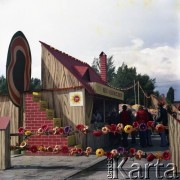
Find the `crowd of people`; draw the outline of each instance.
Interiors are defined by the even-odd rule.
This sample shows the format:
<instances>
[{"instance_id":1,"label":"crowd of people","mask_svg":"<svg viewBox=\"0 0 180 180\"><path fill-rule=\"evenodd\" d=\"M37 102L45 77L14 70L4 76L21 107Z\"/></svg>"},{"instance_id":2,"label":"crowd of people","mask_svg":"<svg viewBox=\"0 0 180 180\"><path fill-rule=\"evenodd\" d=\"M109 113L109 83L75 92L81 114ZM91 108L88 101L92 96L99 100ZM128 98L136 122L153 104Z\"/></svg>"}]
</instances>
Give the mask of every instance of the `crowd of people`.
<instances>
[{"instance_id":1,"label":"crowd of people","mask_svg":"<svg viewBox=\"0 0 180 180\"><path fill-rule=\"evenodd\" d=\"M108 125L122 123L124 127L127 125L133 125L134 122L137 122L139 124L143 124L141 123L147 124L148 121L153 121L155 125L159 123L165 126L166 128L168 125L168 114L169 112L168 107L164 108L162 103L158 103L158 110L156 114L157 115L152 115L147 108L143 107L144 106L139 106L138 110L136 112L135 110L130 108L125 105L122 106L122 110L120 111L115 108L113 108L111 113L109 115L108 120ZM109 133L110 142L110 146L116 146L121 145L124 147L128 147L130 143L133 144L137 145L138 144L143 148L150 146L153 146L152 134L152 130L148 128L142 131L133 131L131 134L131 138L129 139L127 133L123 132L119 134ZM169 147L168 128L163 131L164 132L159 132L159 134L161 138L161 142L160 146L163 147ZM94 111L93 116L93 122L102 122L103 117L102 119L101 114L96 111Z\"/></svg>"}]
</instances>

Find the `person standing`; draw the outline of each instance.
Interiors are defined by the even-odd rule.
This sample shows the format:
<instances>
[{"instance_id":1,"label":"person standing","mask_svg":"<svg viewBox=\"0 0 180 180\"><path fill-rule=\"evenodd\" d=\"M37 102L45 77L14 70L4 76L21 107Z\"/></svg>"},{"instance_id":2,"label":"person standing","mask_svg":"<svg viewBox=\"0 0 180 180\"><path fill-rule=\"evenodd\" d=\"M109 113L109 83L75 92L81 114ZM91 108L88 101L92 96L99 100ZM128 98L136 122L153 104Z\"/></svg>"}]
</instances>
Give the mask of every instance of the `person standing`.
<instances>
[{"instance_id":1,"label":"person standing","mask_svg":"<svg viewBox=\"0 0 180 180\"><path fill-rule=\"evenodd\" d=\"M167 110L163 107L163 103L159 103L158 106L159 106L158 109L158 113L157 117L156 122L163 124L162 125L167 127L168 123L168 115ZM165 147L168 146L169 142L168 144L169 140L168 142L168 129L166 129L166 130L160 133L159 132L161 139L161 147Z\"/></svg>"},{"instance_id":2,"label":"person standing","mask_svg":"<svg viewBox=\"0 0 180 180\"><path fill-rule=\"evenodd\" d=\"M124 128L126 125L130 125L131 123L131 116L129 112L128 110L127 112L127 107L128 106L124 105L122 106L122 110L119 115L119 122L123 124ZM122 143L124 147L128 147L128 134L124 132L122 132L122 139L123 137Z\"/></svg>"},{"instance_id":3,"label":"person standing","mask_svg":"<svg viewBox=\"0 0 180 180\"><path fill-rule=\"evenodd\" d=\"M112 133L109 133L110 145L110 146L114 148L115 147L120 144L118 143L121 142L121 134L117 134L116 132L116 134ZM119 118L119 114L117 110L115 109L117 108L113 108L110 114L108 122L109 125L113 125L111 124L117 125L118 123Z\"/></svg>"},{"instance_id":4,"label":"person standing","mask_svg":"<svg viewBox=\"0 0 180 180\"><path fill-rule=\"evenodd\" d=\"M129 112L131 121L130 125L134 125L132 124L134 123L136 118L135 113L136 112L134 112L130 109L126 110ZM131 134L131 144L136 144L136 136L137 132L135 131L134 130Z\"/></svg>"},{"instance_id":5,"label":"person standing","mask_svg":"<svg viewBox=\"0 0 180 180\"><path fill-rule=\"evenodd\" d=\"M147 129L147 146L153 146L152 141L151 134L152 136L152 130L151 129ZM150 113L148 109L145 109L146 113L147 111L148 117L148 121L154 121L153 118L152 114Z\"/></svg>"},{"instance_id":6,"label":"person standing","mask_svg":"<svg viewBox=\"0 0 180 180\"><path fill-rule=\"evenodd\" d=\"M144 123L147 127L148 118L148 115L146 111L144 110L142 106L139 106L139 108L137 112L136 119L136 120L139 124L140 125ZM147 147L147 128L146 128L143 130L140 129L139 131L140 145L142 147Z\"/></svg>"}]
</instances>

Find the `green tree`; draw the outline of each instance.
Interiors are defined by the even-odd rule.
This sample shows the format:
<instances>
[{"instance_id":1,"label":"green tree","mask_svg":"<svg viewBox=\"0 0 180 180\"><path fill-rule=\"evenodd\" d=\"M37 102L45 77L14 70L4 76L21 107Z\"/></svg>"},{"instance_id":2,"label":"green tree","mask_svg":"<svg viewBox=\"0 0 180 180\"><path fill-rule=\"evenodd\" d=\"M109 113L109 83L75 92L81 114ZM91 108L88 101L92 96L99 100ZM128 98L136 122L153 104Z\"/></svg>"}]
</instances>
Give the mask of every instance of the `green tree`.
<instances>
[{"instance_id":1,"label":"green tree","mask_svg":"<svg viewBox=\"0 0 180 180\"><path fill-rule=\"evenodd\" d=\"M140 85L139 89L140 87L139 92L139 102L140 104L144 104L145 106L149 106L147 105L151 104L151 100L150 98L146 99L146 95L148 97L152 94L154 94L155 84L155 79L151 79L147 74L141 75L142 74L138 74L136 78L137 82L138 81Z\"/></svg>"},{"instance_id":2,"label":"green tree","mask_svg":"<svg viewBox=\"0 0 180 180\"><path fill-rule=\"evenodd\" d=\"M135 100L134 91L134 87L133 89L134 82L136 79L136 69L135 67L129 68L128 67L125 63L122 63L122 67L121 65L117 70L117 74L116 72L112 85L113 84L114 87L122 89L124 93L124 103L133 104L134 104Z\"/></svg>"},{"instance_id":3,"label":"green tree","mask_svg":"<svg viewBox=\"0 0 180 180\"><path fill-rule=\"evenodd\" d=\"M107 81L111 86L115 75L115 68L113 58L113 56L111 56L107 58ZM94 58L92 65L92 67L99 75L100 73L100 59L98 58Z\"/></svg>"},{"instance_id":4,"label":"green tree","mask_svg":"<svg viewBox=\"0 0 180 180\"><path fill-rule=\"evenodd\" d=\"M166 100L168 104L172 104L174 101L174 89L171 87L170 87L167 93Z\"/></svg>"},{"instance_id":5,"label":"green tree","mask_svg":"<svg viewBox=\"0 0 180 180\"><path fill-rule=\"evenodd\" d=\"M96 73L100 74L100 59L98 58L94 58L92 65L92 67L96 72Z\"/></svg>"},{"instance_id":6,"label":"green tree","mask_svg":"<svg viewBox=\"0 0 180 180\"><path fill-rule=\"evenodd\" d=\"M29 91L40 90L42 88L41 84L41 80L37 78L31 78Z\"/></svg>"},{"instance_id":7,"label":"green tree","mask_svg":"<svg viewBox=\"0 0 180 180\"><path fill-rule=\"evenodd\" d=\"M40 90L41 88L41 80L37 78L31 78L29 91ZM0 78L0 94L8 94L7 82L5 77L2 75Z\"/></svg>"},{"instance_id":8,"label":"green tree","mask_svg":"<svg viewBox=\"0 0 180 180\"><path fill-rule=\"evenodd\" d=\"M145 74L146 75L137 74L136 68L134 67L128 67L123 61L122 66L121 65L118 69L113 82L113 86L123 90L124 92L124 103L132 104L137 103L142 104L146 106L149 106L150 104L150 99L148 98L150 94L152 94L155 88L155 79L150 79L150 77L149 76ZM136 82L136 85L134 89L134 86L134 82ZM138 85L137 81L138 83L139 81L139 87Z\"/></svg>"},{"instance_id":9,"label":"green tree","mask_svg":"<svg viewBox=\"0 0 180 180\"><path fill-rule=\"evenodd\" d=\"M8 94L7 85L6 78L2 75L0 78L0 94Z\"/></svg>"}]
</instances>

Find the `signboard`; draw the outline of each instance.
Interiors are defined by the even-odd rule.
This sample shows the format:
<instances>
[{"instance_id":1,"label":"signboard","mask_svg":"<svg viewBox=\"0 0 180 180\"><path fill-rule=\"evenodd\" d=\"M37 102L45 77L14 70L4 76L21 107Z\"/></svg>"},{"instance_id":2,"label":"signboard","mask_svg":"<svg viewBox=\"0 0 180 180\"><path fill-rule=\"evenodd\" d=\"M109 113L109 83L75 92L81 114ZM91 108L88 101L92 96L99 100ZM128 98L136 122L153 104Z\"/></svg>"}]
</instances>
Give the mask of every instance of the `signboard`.
<instances>
[{"instance_id":1,"label":"signboard","mask_svg":"<svg viewBox=\"0 0 180 180\"><path fill-rule=\"evenodd\" d=\"M95 92L96 93L100 95L101 95L113 98L120 100L124 100L124 94L123 92L112 88L101 84L96 82L92 82L94 83L90 83L91 86Z\"/></svg>"},{"instance_id":2,"label":"signboard","mask_svg":"<svg viewBox=\"0 0 180 180\"><path fill-rule=\"evenodd\" d=\"M69 95L70 102L70 106L83 106L83 95L82 91L79 91L75 92L70 92Z\"/></svg>"}]
</instances>

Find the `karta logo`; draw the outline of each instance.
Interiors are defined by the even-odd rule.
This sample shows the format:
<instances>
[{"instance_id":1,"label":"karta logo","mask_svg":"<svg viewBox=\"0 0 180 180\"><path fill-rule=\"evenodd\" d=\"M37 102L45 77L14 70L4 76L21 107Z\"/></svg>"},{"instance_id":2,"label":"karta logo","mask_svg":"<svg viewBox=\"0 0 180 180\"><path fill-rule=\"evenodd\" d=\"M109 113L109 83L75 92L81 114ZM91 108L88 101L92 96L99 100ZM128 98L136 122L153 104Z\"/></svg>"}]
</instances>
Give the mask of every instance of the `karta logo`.
<instances>
[{"instance_id":1,"label":"karta logo","mask_svg":"<svg viewBox=\"0 0 180 180\"><path fill-rule=\"evenodd\" d=\"M177 176L177 168L175 164L173 163L169 163L165 165L158 160L157 161L156 163L143 163L143 165L139 163L130 163L129 165L129 161L126 165L128 158L126 157L121 159L119 158L113 158L107 159L108 172L107 177L110 179L179 179L179 176ZM121 161L118 160L120 159Z\"/></svg>"}]
</instances>

